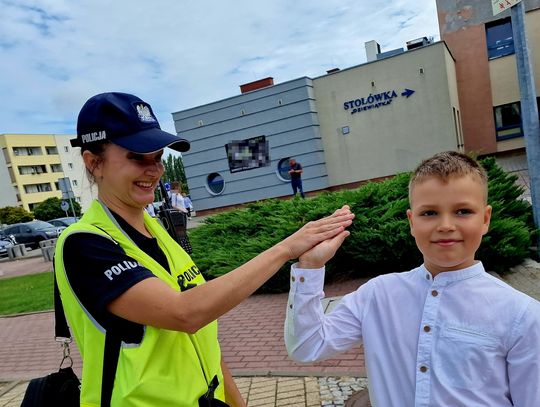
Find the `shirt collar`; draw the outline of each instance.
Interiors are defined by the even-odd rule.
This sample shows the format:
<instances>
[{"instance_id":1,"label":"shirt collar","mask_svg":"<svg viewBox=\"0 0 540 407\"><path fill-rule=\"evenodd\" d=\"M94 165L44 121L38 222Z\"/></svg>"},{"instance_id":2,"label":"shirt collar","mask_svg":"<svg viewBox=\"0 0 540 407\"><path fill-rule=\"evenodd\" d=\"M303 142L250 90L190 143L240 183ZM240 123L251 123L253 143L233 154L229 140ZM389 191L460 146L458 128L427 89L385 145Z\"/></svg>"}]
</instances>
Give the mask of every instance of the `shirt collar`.
<instances>
[{"instance_id":1,"label":"shirt collar","mask_svg":"<svg viewBox=\"0 0 540 407\"><path fill-rule=\"evenodd\" d=\"M419 275L424 281L433 282L439 284L447 284L452 282L464 280L478 275L485 272L482 262L478 260L478 262L471 266L463 269L453 271L443 272L434 277L431 274L427 269L424 264L417 269Z\"/></svg>"}]
</instances>

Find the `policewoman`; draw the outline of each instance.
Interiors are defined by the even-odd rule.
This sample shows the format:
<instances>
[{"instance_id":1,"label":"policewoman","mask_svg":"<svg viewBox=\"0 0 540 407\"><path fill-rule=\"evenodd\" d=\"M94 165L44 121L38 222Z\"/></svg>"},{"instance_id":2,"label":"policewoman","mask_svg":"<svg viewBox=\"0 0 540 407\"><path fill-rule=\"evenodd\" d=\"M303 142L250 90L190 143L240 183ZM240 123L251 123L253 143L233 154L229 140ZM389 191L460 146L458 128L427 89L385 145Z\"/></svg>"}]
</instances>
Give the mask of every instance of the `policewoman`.
<instances>
[{"instance_id":1,"label":"policewoman","mask_svg":"<svg viewBox=\"0 0 540 407\"><path fill-rule=\"evenodd\" d=\"M55 273L65 313L83 360L81 406L215 406L219 405L244 406L244 402L222 358L217 338L217 319L255 291L284 264L324 241L338 246L347 234L344 228L350 224L353 216L346 206L325 218L307 224L297 232L238 268L219 278L206 282L198 268L172 237L143 208L154 200L154 191L164 171L162 160L163 149L167 147L183 153L189 149L189 141L161 130L150 105L134 95L122 93L103 93L90 98L79 112L76 137L71 145L79 147L90 180L97 185L98 195L80 221L67 228L58 239L55 255Z\"/></svg>"}]
</instances>

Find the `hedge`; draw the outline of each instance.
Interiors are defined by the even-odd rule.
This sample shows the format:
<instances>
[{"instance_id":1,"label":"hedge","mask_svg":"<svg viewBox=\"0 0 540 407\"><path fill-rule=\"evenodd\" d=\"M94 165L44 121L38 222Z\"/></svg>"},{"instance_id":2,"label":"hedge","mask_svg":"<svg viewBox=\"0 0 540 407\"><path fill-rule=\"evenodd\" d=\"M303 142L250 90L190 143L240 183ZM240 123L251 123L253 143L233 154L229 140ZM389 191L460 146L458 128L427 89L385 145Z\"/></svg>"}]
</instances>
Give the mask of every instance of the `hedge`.
<instances>
[{"instance_id":1,"label":"hedge","mask_svg":"<svg viewBox=\"0 0 540 407\"><path fill-rule=\"evenodd\" d=\"M357 216L350 228L351 234L327 267L327 281L348 278L368 277L389 272L408 270L422 263L422 258L410 233L406 212L408 205L408 182L410 174L404 173L382 182L370 182L357 189L322 193L314 198L305 200L298 198L287 200L270 199L248 205L244 208L226 212L207 218L203 225L188 232L194 250L192 256L205 278L210 279L224 274L247 261L291 234L307 222L325 216L346 203ZM504 272L529 256L532 239L536 236L530 204L520 198L524 189L515 183L517 176L506 173L497 165L494 158L487 158L481 161L489 176L489 203L494 207L490 229L483 240L477 256L489 270ZM289 290L289 263L283 266L258 292L283 292Z\"/></svg>"}]
</instances>

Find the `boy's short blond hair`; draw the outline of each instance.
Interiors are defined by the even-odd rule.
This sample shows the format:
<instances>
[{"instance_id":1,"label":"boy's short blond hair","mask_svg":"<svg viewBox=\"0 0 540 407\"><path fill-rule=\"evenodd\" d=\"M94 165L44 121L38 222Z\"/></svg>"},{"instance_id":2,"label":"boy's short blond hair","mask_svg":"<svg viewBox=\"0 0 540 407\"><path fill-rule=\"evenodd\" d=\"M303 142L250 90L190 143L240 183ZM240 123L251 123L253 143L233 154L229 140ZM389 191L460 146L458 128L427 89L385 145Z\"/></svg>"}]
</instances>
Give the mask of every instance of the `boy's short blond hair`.
<instances>
[{"instance_id":1,"label":"boy's short blond hair","mask_svg":"<svg viewBox=\"0 0 540 407\"><path fill-rule=\"evenodd\" d=\"M411 196L414 186L422 182L428 178L436 177L445 182L454 177L461 177L471 175L480 183L484 190L485 200L487 203L488 187L488 177L485 170L476 160L469 156L455 151L442 152L422 161L418 167L414 171L409 182L409 201L411 201Z\"/></svg>"}]
</instances>

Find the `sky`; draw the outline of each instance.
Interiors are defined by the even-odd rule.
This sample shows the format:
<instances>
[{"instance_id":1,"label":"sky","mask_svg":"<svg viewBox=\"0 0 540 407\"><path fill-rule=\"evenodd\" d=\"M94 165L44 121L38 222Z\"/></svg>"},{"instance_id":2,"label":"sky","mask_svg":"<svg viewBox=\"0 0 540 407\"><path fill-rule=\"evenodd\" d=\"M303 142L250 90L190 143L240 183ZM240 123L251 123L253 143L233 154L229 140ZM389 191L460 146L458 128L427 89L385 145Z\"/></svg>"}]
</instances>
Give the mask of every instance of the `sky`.
<instances>
[{"instance_id":1,"label":"sky","mask_svg":"<svg viewBox=\"0 0 540 407\"><path fill-rule=\"evenodd\" d=\"M0 133L31 134L75 134L78 111L89 97L102 92L117 91L135 94L151 105L163 129L175 133L171 113L238 95L239 85L272 76L275 84L306 76L314 78L325 74L328 69L337 67L342 69L366 62L365 41L375 40L380 44L382 52L405 46L406 41L425 36L440 40L435 0L378 0L350 2L334 0L268 0L264 2L251 0L146 1L134 0L0 0Z\"/></svg>"}]
</instances>

